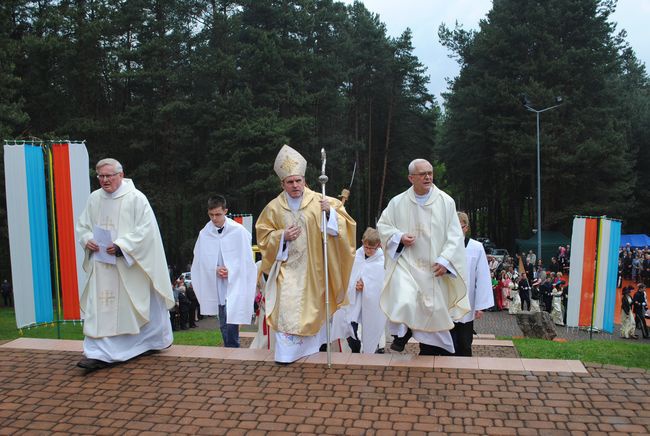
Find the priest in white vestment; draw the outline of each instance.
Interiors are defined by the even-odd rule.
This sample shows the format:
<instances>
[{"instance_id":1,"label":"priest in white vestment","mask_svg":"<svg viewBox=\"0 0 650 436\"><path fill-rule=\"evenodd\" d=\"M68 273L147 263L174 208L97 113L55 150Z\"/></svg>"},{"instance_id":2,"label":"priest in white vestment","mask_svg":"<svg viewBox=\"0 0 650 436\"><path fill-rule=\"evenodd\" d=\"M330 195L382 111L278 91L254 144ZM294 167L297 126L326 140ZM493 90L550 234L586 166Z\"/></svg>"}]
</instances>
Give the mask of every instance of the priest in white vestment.
<instances>
[{"instance_id":1,"label":"priest in white vestment","mask_svg":"<svg viewBox=\"0 0 650 436\"><path fill-rule=\"evenodd\" d=\"M194 248L194 256L191 270L192 284L198 299L202 315L218 315L224 347L239 348L239 324L250 324L253 315L257 273L252 251L252 235L242 225L227 217L228 210L226 200L222 195L215 195L208 200L208 215L210 220L200 232Z\"/></svg>"},{"instance_id":2,"label":"priest in white vestment","mask_svg":"<svg viewBox=\"0 0 650 436\"><path fill-rule=\"evenodd\" d=\"M264 208L256 223L257 240L262 256L262 271L269 276L265 288L266 321L275 333L275 361L279 363L289 363L319 351L320 346L326 342L325 286L323 256L323 230L328 234L327 250L330 318L339 307L347 304L346 291L354 257L356 229L356 223L347 213L341 201L330 197L325 198L306 187L305 179L306 161L296 150L286 145L281 148L275 160L274 169L280 179L283 191ZM322 219L323 211L327 217L326 228L322 230Z\"/></svg>"},{"instance_id":3,"label":"priest in white vestment","mask_svg":"<svg viewBox=\"0 0 650 436\"><path fill-rule=\"evenodd\" d=\"M438 355L453 354L455 350L450 332L454 325L453 321L461 319L470 309L467 293L467 266L463 236L453 199L434 185L432 164L423 159L416 159L409 164L409 180L413 187L391 199L378 221L377 228L380 234L386 260L386 275L380 301L380 305L390 321L389 329L394 338L391 349L401 352L411 336L420 343L420 355Z\"/></svg>"},{"instance_id":4,"label":"priest in white vestment","mask_svg":"<svg viewBox=\"0 0 650 436\"><path fill-rule=\"evenodd\" d=\"M79 218L76 228L78 242L85 247L84 269L87 274L87 280L81 288L80 305L84 322L84 354L86 358L78 362L78 366L91 370L103 368L134 357L169 347L173 341L168 309L175 305L162 240L154 214L145 195L136 189L132 181L125 178L121 165L116 159L101 159L96 166L97 175L101 188L91 193L85 209Z\"/></svg>"},{"instance_id":5,"label":"priest in white vestment","mask_svg":"<svg viewBox=\"0 0 650 436\"><path fill-rule=\"evenodd\" d=\"M494 297L491 282L491 276L486 254L483 245L479 242L467 236L470 229L469 219L466 213L460 211L458 215L462 230L466 235L464 240L466 249L468 278L467 287L469 301L471 310L462 318L454 323L454 327L451 331L455 349L455 356L472 356L472 347L474 327L474 319L480 318L484 310L494 306Z\"/></svg>"}]
</instances>

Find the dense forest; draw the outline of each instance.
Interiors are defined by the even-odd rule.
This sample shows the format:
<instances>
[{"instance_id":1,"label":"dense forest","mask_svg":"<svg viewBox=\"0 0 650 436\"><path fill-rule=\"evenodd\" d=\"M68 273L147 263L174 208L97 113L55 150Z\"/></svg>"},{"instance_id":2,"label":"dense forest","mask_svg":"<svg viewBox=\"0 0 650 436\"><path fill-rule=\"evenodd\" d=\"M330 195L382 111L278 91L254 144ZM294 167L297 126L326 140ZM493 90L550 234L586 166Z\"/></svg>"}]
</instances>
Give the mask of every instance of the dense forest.
<instances>
[{"instance_id":1,"label":"dense forest","mask_svg":"<svg viewBox=\"0 0 650 436\"><path fill-rule=\"evenodd\" d=\"M398 37L389 37L384 24L360 2L348 5L330 0L39 0L4 0L0 5L0 137L8 139L86 139L92 163L108 155L122 161L126 174L147 195L157 215L169 261L181 267L189 261L196 235L207 219L204 202L211 193L223 193L229 200L231 213L251 213L255 217L281 187L271 168L277 151L284 142L299 150L309 160L307 183L319 191L320 148L328 150L328 194L335 196L348 185L357 162L348 208L360 231L373 224L391 197L407 187L406 166L415 156L434 162L437 183L456 198L458 207L469 211L478 232L511 249L515 237L529 237L534 226L535 166L535 116L521 106L522 93L538 108L553 104L555 95L562 95L566 104L542 115L542 171L544 228L568 231L573 214L605 214L624 219L625 231L646 231L650 207L643 171L649 161L648 133L650 113L647 73L609 17L616 2L592 0L497 0L477 32L430 23L461 66L442 107L427 90L427 72L414 54L409 28ZM0 275L9 271L5 209L0 217ZM4 175L0 192L4 203Z\"/></svg>"},{"instance_id":2,"label":"dense forest","mask_svg":"<svg viewBox=\"0 0 650 436\"><path fill-rule=\"evenodd\" d=\"M616 1L580 0L494 0L493 7L476 32L440 26L438 36L460 62L461 72L452 85L445 103L445 116L440 125L436 149L446 166L448 179L458 204L467 209L481 231L510 248L515 238L528 237L536 226L536 115L523 107L521 99L526 96L534 108L539 110L556 105L556 97L562 97L564 104L540 115L542 229L559 230L570 237L573 215L609 216L623 220L623 232L646 234L650 220L650 192L645 171L650 163L650 90L646 71L626 42L624 30L617 31L610 17L616 6Z\"/></svg>"}]
</instances>

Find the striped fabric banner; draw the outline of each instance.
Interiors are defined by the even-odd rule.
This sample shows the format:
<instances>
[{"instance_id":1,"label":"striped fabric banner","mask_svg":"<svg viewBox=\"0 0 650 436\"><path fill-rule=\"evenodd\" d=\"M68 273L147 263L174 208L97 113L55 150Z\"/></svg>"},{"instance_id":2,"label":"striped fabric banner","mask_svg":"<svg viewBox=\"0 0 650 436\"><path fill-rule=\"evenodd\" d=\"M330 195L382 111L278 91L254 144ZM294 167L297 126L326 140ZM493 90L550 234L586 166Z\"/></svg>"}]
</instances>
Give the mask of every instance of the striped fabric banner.
<instances>
[{"instance_id":1,"label":"striped fabric banner","mask_svg":"<svg viewBox=\"0 0 650 436\"><path fill-rule=\"evenodd\" d=\"M72 213L75 227L78 219L84 210L91 191L89 155L85 143L68 143L69 148L70 174L72 205L73 210ZM85 254L84 247L77 243L75 234L75 246L76 268L77 282L79 287L86 281L86 274L83 269L83 262ZM78 300L79 295L75 296Z\"/></svg>"},{"instance_id":2,"label":"striped fabric banner","mask_svg":"<svg viewBox=\"0 0 650 436\"><path fill-rule=\"evenodd\" d=\"M75 242L74 226L86 203L90 190L88 154L84 143L63 143L52 145L52 164L50 168L53 180L54 196L55 222L48 221L48 204L46 193L51 186L46 178L46 149L40 145L5 145L4 150L7 211L16 322L19 328L54 321L53 292L52 280L59 273L63 306L63 318L67 320L80 320L79 301L79 285L84 278L82 266L84 249ZM56 235L58 269L53 268L50 235Z\"/></svg>"},{"instance_id":3,"label":"striped fabric banner","mask_svg":"<svg viewBox=\"0 0 650 436\"><path fill-rule=\"evenodd\" d=\"M29 144L4 146L5 177L8 227L16 323L19 328L37 323L53 322L52 289L50 263L50 249L48 231L45 170L42 147Z\"/></svg>"},{"instance_id":4,"label":"striped fabric banner","mask_svg":"<svg viewBox=\"0 0 650 436\"><path fill-rule=\"evenodd\" d=\"M598 308L602 307L602 311L596 311L603 320L597 325L602 325L602 330L611 334L614 330L614 317L617 310L616 291L616 287L618 275L618 251L620 242L621 228L621 222L607 219L601 219L601 226L607 230L608 238L601 238L600 251L603 257L602 268L599 268L598 289ZM605 234L604 230L601 234Z\"/></svg>"},{"instance_id":5,"label":"striped fabric banner","mask_svg":"<svg viewBox=\"0 0 650 436\"><path fill-rule=\"evenodd\" d=\"M54 188L56 203L56 227L61 293L63 304L63 320L80 320L79 295L79 286L83 277L83 247L76 243L74 226L79 215L82 211L88 197L90 186L88 175L88 155L84 144L75 144L61 143L52 145Z\"/></svg>"},{"instance_id":6,"label":"striped fabric banner","mask_svg":"<svg viewBox=\"0 0 650 436\"><path fill-rule=\"evenodd\" d=\"M595 276L597 243L598 223L597 219L587 218L585 224L585 231L582 268L583 268L580 296L579 326L590 326L592 321Z\"/></svg>"},{"instance_id":7,"label":"striped fabric banner","mask_svg":"<svg viewBox=\"0 0 650 436\"><path fill-rule=\"evenodd\" d=\"M251 214L244 214L242 215L234 215L233 214L232 219L240 224L242 224L252 235L253 233L253 218Z\"/></svg>"},{"instance_id":8,"label":"striped fabric banner","mask_svg":"<svg viewBox=\"0 0 650 436\"><path fill-rule=\"evenodd\" d=\"M571 242L570 269L568 286L567 321L567 326L578 326L580 304L581 296L582 282L584 254L586 218L574 218L572 231Z\"/></svg>"},{"instance_id":9,"label":"striped fabric banner","mask_svg":"<svg viewBox=\"0 0 650 436\"><path fill-rule=\"evenodd\" d=\"M618 245L620 241L621 222L605 218L574 218L572 234L569 285L569 292L567 308L567 326L586 327L592 326L612 334L614 326L614 314L616 310L616 284L618 265Z\"/></svg>"}]
</instances>

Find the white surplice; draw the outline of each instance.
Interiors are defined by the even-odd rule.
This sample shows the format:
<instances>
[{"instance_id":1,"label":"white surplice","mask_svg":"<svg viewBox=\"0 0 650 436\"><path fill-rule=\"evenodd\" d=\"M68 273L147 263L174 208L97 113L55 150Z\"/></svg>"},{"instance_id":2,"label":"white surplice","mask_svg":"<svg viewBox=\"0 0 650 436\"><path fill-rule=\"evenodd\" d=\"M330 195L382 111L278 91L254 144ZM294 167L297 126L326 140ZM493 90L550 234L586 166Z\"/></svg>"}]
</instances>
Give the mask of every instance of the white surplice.
<instances>
[{"instance_id":1,"label":"white surplice","mask_svg":"<svg viewBox=\"0 0 650 436\"><path fill-rule=\"evenodd\" d=\"M360 325L361 353L374 353L379 345L385 330L387 319L380 307L379 300L384 278L384 256L383 251L380 247L374 255L366 258L362 247L357 250L348 288L348 297L350 304L344 307L348 324L355 322ZM362 291L356 291L356 282L361 279L365 285Z\"/></svg>"},{"instance_id":2,"label":"white surplice","mask_svg":"<svg viewBox=\"0 0 650 436\"><path fill-rule=\"evenodd\" d=\"M489 266L483 245L479 242L473 239L469 239L466 249L467 260L468 282L467 290L471 309L459 322L466 323L474 320L476 311L484 310L494 306L494 296L492 288L490 271Z\"/></svg>"},{"instance_id":3,"label":"white surplice","mask_svg":"<svg viewBox=\"0 0 650 436\"><path fill-rule=\"evenodd\" d=\"M194 256L191 270L192 284L200 304L201 314L206 315L218 315L218 306L226 304L227 320L228 324L250 324L254 308L257 272L252 253L252 236L242 225L227 217L221 234L212 222L208 222L200 232L194 248ZM226 266L229 276L225 279L217 277L216 271L218 266Z\"/></svg>"}]
</instances>

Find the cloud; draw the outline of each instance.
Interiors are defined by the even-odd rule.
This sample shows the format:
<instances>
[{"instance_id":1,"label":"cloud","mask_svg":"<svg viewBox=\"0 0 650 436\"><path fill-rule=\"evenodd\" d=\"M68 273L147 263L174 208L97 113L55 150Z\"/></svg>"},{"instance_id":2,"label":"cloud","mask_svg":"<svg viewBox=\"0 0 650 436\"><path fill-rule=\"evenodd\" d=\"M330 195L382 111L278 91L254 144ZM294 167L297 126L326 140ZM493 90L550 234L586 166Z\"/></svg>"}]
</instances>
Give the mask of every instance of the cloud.
<instances>
[{"instance_id":1,"label":"cloud","mask_svg":"<svg viewBox=\"0 0 650 436\"><path fill-rule=\"evenodd\" d=\"M442 103L441 93L447 90L446 78L453 78L459 74L459 67L456 61L448 57L451 53L439 43L437 34L438 28L442 22L452 29L457 21L465 30L478 29L479 21L485 18L492 6L492 0L366 0L362 2L367 9L378 14L385 25L390 36L397 37L408 27L413 31L414 53L426 67L431 80L429 91ZM617 30L625 29L628 33L628 41L635 51L639 59L647 65L650 61L650 28L647 23L650 22L650 0L619 0L616 12L612 15L612 21L617 22ZM352 4L352 0L347 0L343 3Z\"/></svg>"}]
</instances>

